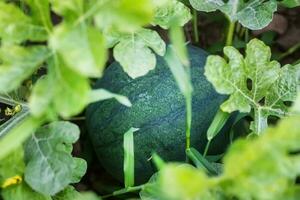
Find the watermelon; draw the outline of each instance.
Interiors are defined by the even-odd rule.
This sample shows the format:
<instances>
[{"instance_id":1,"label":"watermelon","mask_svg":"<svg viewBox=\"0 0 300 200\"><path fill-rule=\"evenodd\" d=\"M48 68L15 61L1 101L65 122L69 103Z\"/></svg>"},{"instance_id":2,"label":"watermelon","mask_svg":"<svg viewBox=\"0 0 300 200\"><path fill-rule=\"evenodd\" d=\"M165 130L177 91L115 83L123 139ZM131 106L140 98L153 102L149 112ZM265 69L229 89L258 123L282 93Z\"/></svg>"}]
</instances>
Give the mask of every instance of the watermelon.
<instances>
[{"instance_id":1,"label":"watermelon","mask_svg":"<svg viewBox=\"0 0 300 200\"><path fill-rule=\"evenodd\" d=\"M180 92L173 76L165 61L162 57L157 57L157 64L155 69L151 71L145 76L134 79L132 79L123 71L121 66L116 62L112 63L106 70L104 76L95 83L94 88L104 88L111 91L128 97L132 103L132 107L126 107L113 100L108 100L94 103L87 107L86 118L87 128L96 153L103 166L112 176L123 182L123 134L132 127L139 128L134 134L135 168L135 179L136 183L142 183L147 181L151 175L155 172L155 168L149 159L154 151L166 161L185 161L185 101L183 96ZM206 132L221 103L227 98L216 93L213 87L207 80L204 75L204 66L208 54L201 49L193 46L187 46L191 64L191 72L192 82L194 89L193 93L192 112L193 117L191 135L191 146L202 152L207 142L206 137ZM213 141L210 147L210 154L216 154L223 153L229 141L229 134L221 133Z\"/></svg>"}]
</instances>

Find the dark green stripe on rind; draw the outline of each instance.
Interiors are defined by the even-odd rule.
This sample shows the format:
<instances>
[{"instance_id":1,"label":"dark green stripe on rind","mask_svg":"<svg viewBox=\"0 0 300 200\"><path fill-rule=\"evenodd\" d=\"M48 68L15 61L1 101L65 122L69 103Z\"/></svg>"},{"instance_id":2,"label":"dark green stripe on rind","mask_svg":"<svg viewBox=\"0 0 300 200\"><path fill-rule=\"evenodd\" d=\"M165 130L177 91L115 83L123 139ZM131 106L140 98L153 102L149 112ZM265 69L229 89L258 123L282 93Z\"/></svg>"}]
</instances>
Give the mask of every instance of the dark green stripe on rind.
<instances>
[{"instance_id":1,"label":"dark green stripe on rind","mask_svg":"<svg viewBox=\"0 0 300 200\"><path fill-rule=\"evenodd\" d=\"M127 96L131 101L133 105L130 109L113 100L109 100L92 104L87 108L87 127L98 157L105 169L115 177L122 181L123 179L123 151L122 147L123 141L123 135L130 127L140 128L140 130L134 133L136 183L144 182L150 177L153 172L152 166L148 160L154 151L158 153L164 160L184 161L185 157L185 102L167 65L161 57L157 57L157 68L145 76L133 80L126 75L118 63L114 63L107 69L103 78L96 82L95 88L104 88L116 93ZM206 132L220 104L224 101L225 97L217 94L211 85L204 76L204 66L207 55L203 50L190 46L188 47L191 63L191 73L194 90L193 97L193 116L191 136L191 142L192 146L199 150L203 150L206 144ZM219 153L223 151L228 140L227 134L221 134L214 141L211 146L211 153Z\"/></svg>"}]
</instances>

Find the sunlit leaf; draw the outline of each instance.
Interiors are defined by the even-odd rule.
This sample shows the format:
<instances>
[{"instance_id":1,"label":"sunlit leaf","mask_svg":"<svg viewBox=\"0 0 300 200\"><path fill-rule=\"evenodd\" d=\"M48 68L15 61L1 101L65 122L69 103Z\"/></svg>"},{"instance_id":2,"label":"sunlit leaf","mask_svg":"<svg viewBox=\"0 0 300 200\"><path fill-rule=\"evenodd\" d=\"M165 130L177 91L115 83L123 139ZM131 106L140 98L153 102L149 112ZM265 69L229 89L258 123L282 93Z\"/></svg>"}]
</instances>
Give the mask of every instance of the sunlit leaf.
<instances>
[{"instance_id":1,"label":"sunlit leaf","mask_svg":"<svg viewBox=\"0 0 300 200\"><path fill-rule=\"evenodd\" d=\"M39 79L34 86L29 100L30 113L34 116L36 117L40 117L44 115L49 108L54 96L55 87L54 89L52 86L55 82L48 76L44 76Z\"/></svg>"},{"instance_id":2,"label":"sunlit leaf","mask_svg":"<svg viewBox=\"0 0 300 200\"><path fill-rule=\"evenodd\" d=\"M100 8L95 16L95 21L97 26L102 29L106 29L115 30L123 32L132 32L139 29L142 26L148 24L152 20L153 16L153 6L150 0L113 0L115 1L103 0ZM91 9L95 6L93 5Z\"/></svg>"},{"instance_id":3,"label":"sunlit leaf","mask_svg":"<svg viewBox=\"0 0 300 200\"><path fill-rule=\"evenodd\" d=\"M230 95L229 99L221 105L221 109L225 112L232 112L237 110L241 112L250 112L252 108L255 112L254 121L251 127L254 133L259 134L267 127L267 120L270 115L281 117L286 115L288 107L284 103L284 101L291 101L295 100L297 93L297 89L299 82L297 75L299 70L299 66L284 65L281 69L279 63L275 61L270 61L271 55L270 47L268 47L262 42L256 39L252 39L247 46L245 59L234 47L225 47L224 52L230 61L228 62L220 56L209 56L205 68L205 74L208 79L214 86L218 93Z\"/></svg>"},{"instance_id":4,"label":"sunlit leaf","mask_svg":"<svg viewBox=\"0 0 300 200\"><path fill-rule=\"evenodd\" d=\"M217 10L221 11L233 22L239 21L242 25L250 29L255 30L261 29L268 25L272 20L274 12L277 10L277 2L274 0L261 1L257 0L248 1L247 4L240 0L229 0L228 2L221 0L190 0L191 5L197 10L202 11L209 12Z\"/></svg>"},{"instance_id":5,"label":"sunlit leaf","mask_svg":"<svg viewBox=\"0 0 300 200\"><path fill-rule=\"evenodd\" d=\"M47 48L43 46L27 47L28 48L18 46L10 45L6 45L1 47L0 52L0 59L2 60L2 64L0 64L0 92L2 93L11 91L15 89L27 78L40 67L41 64L49 57L50 53Z\"/></svg>"},{"instance_id":6,"label":"sunlit leaf","mask_svg":"<svg viewBox=\"0 0 300 200\"><path fill-rule=\"evenodd\" d=\"M284 0L279 3L284 6L289 8L293 8L299 6L300 6L300 0Z\"/></svg>"},{"instance_id":7,"label":"sunlit leaf","mask_svg":"<svg viewBox=\"0 0 300 200\"><path fill-rule=\"evenodd\" d=\"M300 147L299 138L300 140L299 116L295 116L281 120L278 126L267 129L265 134L260 137L249 139L243 139L236 142L230 147L224 159L224 171L220 176L208 177L203 170L196 169L187 164L167 164L158 174L158 178L153 182L149 182L142 191L147 194L145 200L149 197L149 199L166 199L171 200L190 199L195 200L199 199L203 200L218 199L230 199L234 197L237 199L276 199L280 200L289 199L299 199L299 187L295 182L300 173L299 167L300 161L299 151Z\"/></svg>"},{"instance_id":8,"label":"sunlit leaf","mask_svg":"<svg viewBox=\"0 0 300 200\"><path fill-rule=\"evenodd\" d=\"M3 181L8 179L12 179L17 176L20 177L20 181L12 181L11 185L2 189L1 194L4 200L12 200L10 199L19 200L29 199L34 200L51 200L51 196L45 196L34 191L26 184L23 179L23 175L25 167L25 164L23 158L23 150L20 146L8 155L8 156L1 160L0 167L0 184L2 185Z\"/></svg>"},{"instance_id":9,"label":"sunlit leaf","mask_svg":"<svg viewBox=\"0 0 300 200\"><path fill-rule=\"evenodd\" d=\"M182 3L182 2L175 0L170 0L165 3L162 3L162 5L156 7L155 12L154 18L152 22L152 24L157 25L165 29L169 28L173 25L174 19L177 19L177 25L182 26L186 24L191 18L191 14L189 8Z\"/></svg>"},{"instance_id":10,"label":"sunlit leaf","mask_svg":"<svg viewBox=\"0 0 300 200\"><path fill-rule=\"evenodd\" d=\"M49 0L25 0L26 3L30 6L31 10L30 14L31 14L33 21L36 24L44 26L44 27L49 33L52 28L53 25L52 25L50 13L50 7Z\"/></svg>"},{"instance_id":11,"label":"sunlit leaf","mask_svg":"<svg viewBox=\"0 0 300 200\"><path fill-rule=\"evenodd\" d=\"M163 56L165 52L165 43L155 31L150 30L146 29L142 29L142 30L136 33L128 35L125 35L121 38L119 43L115 46L114 51L114 56L117 61L121 64L125 72L132 78L136 78L144 75L148 73L149 71L154 69L156 64L156 57L154 53L149 49L149 47L159 55Z\"/></svg>"},{"instance_id":12,"label":"sunlit leaf","mask_svg":"<svg viewBox=\"0 0 300 200\"><path fill-rule=\"evenodd\" d=\"M0 138L0 148L2 149L0 152L0 160L1 160L7 156L16 149L24 143L30 136L44 121L43 117L38 119L28 116L30 117L27 117L23 120L16 126L9 131L5 136Z\"/></svg>"},{"instance_id":13,"label":"sunlit leaf","mask_svg":"<svg viewBox=\"0 0 300 200\"><path fill-rule=\"evenodd\" d=\"M95 89L90 92L90 98L89 102L91 103L95 102L109 99L114 98L122 104L126 106L131 107L132 105L128 98L124 96L112 93L104 89Z\"/></svg>"},{"instance_id":14,"label":"sunlit leaf","mask_svg":"<svg viewBox=\"0 0 300 200\"><path fill-rule=\"evenodd\" d=\"M84 5L83 4L83 0L63 0L65 1L57 0L48 0L50 1L52 6L52 10L56 13L61 16L63 16L66 21L74 21L77 19L82 15L84 11L83 9Z\"/></svg>"},{"instance_id":15,"label":"sunlit leaf","mask_svg":"<svg viewBox=\"0 0 300 200\"><path fill-rule=\"evenodd\" d=\"M20 9L13 4L12 3L8 3L0 2L0 37L3 41L1 42L10 43L20 43L26 40L38 41L42 41L46 40L47 36L47 33L45 28L41 26L34 24L31 18L23 13Z\"/></svg>"},{"instance_id":16,"label":"sunlit leaf","mask_svg":"<svg viewBox=\"0 0 300 200\"><path fill-rule=\"evenodd\" d=\"M87 104L89 100L89 95L90 87L88 79L77 73L66 66L62 60L58 58L55 62L53 66L57 68L56 75L55 73L54 81L60 87L55 88L54 95L54 108L61 116L65 117L69 117L77 114L81 112ZM68 99L68 101L65 100Z\"/></svg>"},{"instance_id":17,"label":"sunlit leaf","mask_svg":"<svg viewBox=\"0 0 300 200\"><path fill-rule=\"evenodd\" d=\"M104 68L107 56L103 37L101 32L92 27L81 25L83 26L77 26L74 28L67 25L61 25L56 28L54 34L50 40L50 46L61 55L67 65L75 71L84 75L91 77L100 77Z\"/></svg>"}]
</instances>

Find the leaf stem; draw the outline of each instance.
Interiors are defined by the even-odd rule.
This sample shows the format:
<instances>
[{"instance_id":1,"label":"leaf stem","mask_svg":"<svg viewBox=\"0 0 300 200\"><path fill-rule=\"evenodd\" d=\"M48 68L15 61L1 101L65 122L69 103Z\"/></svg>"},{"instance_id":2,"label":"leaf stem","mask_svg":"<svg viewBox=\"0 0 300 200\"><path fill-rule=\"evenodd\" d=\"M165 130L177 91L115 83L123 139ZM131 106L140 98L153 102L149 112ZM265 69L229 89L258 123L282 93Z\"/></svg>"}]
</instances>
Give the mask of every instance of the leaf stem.
<instances>
[{"instance_id":1,"label":"leaf stem","mask_svg":"<svg viewBox=\"0 0 300 200\"><path fill-rule=\"evenodd\" d=\"M279 56L278 60L281 60L294 53L298 50L300 49L300 43L297 43L297 44L288 49L287 51L283 53Z\"/></svg>"},{"instance_id":2,"label":"leaf stem","mask_svg":"<svg viewBox=\"0 0 300 200\"><path fill-rule=\"evenodd\" d=\"M226 46L231 46L233 41L234 33L235 26L235 22L233 22L229 19L228 18L229 22L229 26L227 34L226 42Z\"/></svg>"},{"instance_id":3,"label":"leaf stem","mask_svg":"<svg viewBox=\"0 0 300 200\"><path fill-rule=\"evenodd\" d=\"M199 42L199 38L198 23L198 14L196 9L193 9L193 24L194 34L195 42L197 43Z\"/></svg>"},{"instance_id":4,"label":"leaf stem","mask_svg":"<svg viewBox=\"0 0 300 200\"><path fill-rule=\"evenodd\" d=\"M263 114L263 109L259 107L256 109L254 109L254 130L255 134L260 135L268 126L267 119Z\"/></svg>"},{"instance_id":5,"label":"leaf stem","mask_svg":"<svg viewBox=\"0 0 300 200\"><path fill-rule=\"evenodd\" d=\"M291 64L294 65L300 64L300 59L296 60L296 61Z\"/></svg>"},{"instance_id":6,"label":"leaf stem","mask_svg":"<svg viewBox=\"0 0 300 200\"><path fill-rule=\"evenodd\" d=\"M190 93L187 97L186 95L186 150L190 148L190 139L191 131L192 115L192 98Z\"/></svg>"},{"instance_id":7,"label":"leaf stem","mask_svg":"<svg viewBox=\"0 0 300 200\"><path fill-rule=\"evenodd\" d=\"M206 156L208 152L211 141L212 140L208 140L207 145L206 143L205 149L203 155L203 157L207 157Z\"/></svg>"},{"instance_id":8,"label":"leaf stem","mask_svg":"<svg viewBox=\"0 0 300 200\"><path fill-rule=\"evenodd\" d=\"M29 106L25 103L16 101L15 100L8 97L6 97L2 95L0 95L0 103L1 103L13 106L16 105L22 105L20 106L28 108L27 107Z\"/></svg>"},{"instance_id":9,"label":"leaf stem","mask_svg":"<svg viewBox=\"0 0 300 200\"><path fill-rule=\"evenodd\" d=\"M131 192L133 192L141 190L145 187L146 184L142 184L142 185L131 187L125 188L115 191L111 194L106 195L102 196L103 200L105 198L113 197L111 196L116 196L124 194Z\"/></svg>"}]
</instances>

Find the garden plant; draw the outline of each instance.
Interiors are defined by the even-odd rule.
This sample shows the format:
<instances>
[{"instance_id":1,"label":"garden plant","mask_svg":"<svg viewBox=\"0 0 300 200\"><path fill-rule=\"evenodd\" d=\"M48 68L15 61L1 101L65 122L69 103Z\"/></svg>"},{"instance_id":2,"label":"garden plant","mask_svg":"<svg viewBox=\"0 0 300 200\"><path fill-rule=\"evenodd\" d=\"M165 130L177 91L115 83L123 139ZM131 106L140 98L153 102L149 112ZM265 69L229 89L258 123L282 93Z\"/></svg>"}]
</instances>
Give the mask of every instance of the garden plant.
<instances>
[{"instance_id":1,"label":"garden plant","mask_svg":"<svg viewBox=\"0 0 300 200\"><path fill-rule=\"evenodd\" d=\"M299 200L300 194L300 0L77 0L0 0L0 200L91 200L114 199L169 200Z\"/></svg>"}]
</instances>

